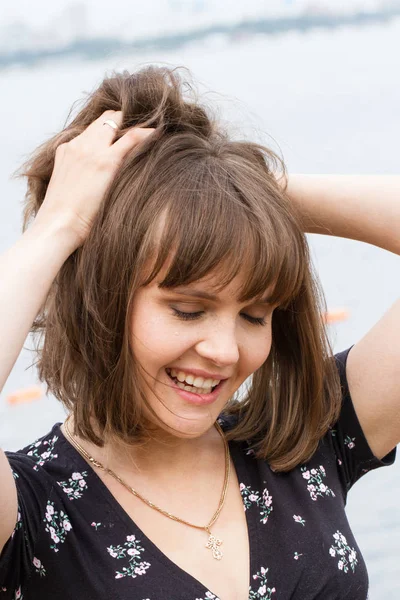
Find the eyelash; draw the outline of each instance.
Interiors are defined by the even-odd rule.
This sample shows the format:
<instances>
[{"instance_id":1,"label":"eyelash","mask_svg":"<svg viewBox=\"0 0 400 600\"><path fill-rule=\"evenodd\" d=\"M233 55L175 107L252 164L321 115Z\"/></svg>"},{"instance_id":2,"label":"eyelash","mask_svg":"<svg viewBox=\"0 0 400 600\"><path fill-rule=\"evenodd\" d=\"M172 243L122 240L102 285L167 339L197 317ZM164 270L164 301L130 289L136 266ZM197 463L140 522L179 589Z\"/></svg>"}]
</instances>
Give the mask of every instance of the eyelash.
<instances>
[{"instance_id":1,"label":"eyelash","mask_svg":"<svg viewBox=\"0 0 400 600\"><path fill-rule=\"evenodd\" d=\"M191 313L182 312L175 308L172 308L176 316L186 321L199 319L204 312L204 311L193 312ZM259 325L263 326L267 324L264 318L260 318L252 317L248 315L242 314L242 317L250 323L254 325Z\"/></svg>"}]
</instances>

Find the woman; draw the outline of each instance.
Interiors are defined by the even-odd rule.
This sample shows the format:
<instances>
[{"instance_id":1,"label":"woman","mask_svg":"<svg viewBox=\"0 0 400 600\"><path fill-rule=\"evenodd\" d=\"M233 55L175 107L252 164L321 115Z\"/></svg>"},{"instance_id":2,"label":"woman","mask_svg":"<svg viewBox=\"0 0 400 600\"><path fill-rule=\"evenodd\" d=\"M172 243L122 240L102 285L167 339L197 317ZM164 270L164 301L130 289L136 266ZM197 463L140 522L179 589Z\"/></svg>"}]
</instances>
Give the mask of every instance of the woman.
<instances>
[{"instance_id":1,"label":"woman","mask_svg":"<svg viewBox=\"0 0 400 600\"><path fill-rule=\"evenodd\" d=\"M184 99L182 81L175 71L150 67L132 75L125 73L106 78L74 120L62 132L39 148L22 172L29 178L22 237L0 260L0 382L3 387L29 331L46 334L38 352L39 377L70 412L65 422L20 451L1 454L0 583L3 598L106 598L204 600L367 598L368 580L365 565L344 513L347 490L368 470L393 463L400 434L400 377L398 373L400 310L398 302L361 342L333 358L321 317L324 306L310 262L304 231L356 238L400 253L398 183L385 178L286 177L284 167L269 149L247 142L231 141L201 104Z\"/></svg>"}]
</instances>

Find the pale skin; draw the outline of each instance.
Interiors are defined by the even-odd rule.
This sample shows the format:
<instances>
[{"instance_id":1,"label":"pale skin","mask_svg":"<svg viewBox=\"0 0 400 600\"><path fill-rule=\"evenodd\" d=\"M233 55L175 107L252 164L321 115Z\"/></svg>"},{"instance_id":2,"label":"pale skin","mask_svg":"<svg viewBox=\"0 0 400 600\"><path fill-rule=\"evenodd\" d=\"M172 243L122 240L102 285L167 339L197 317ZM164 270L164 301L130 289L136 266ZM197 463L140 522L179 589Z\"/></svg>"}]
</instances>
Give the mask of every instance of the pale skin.
<instances>
[{"instance_id":1,"label":"pale skin","mask_svg":"<svg viewBox=\"0 0 400 600\"><path fill-rule=\"evenodd\" d=\"M292 175L289 180L288 192L291 198L301 210L305 232L319 233L352 239L369 243L400 255L400 176L376 175ZM394 304L376 324L350 351L346 369L351 396L361 425L373 452L378 458L382 458L400 442L400 299Z\"/></svg>"},{"instance_id":2,"label":"pale skin","mask_svg":"<svg viewBox=\"0 0 400 600\"><path fill-rule=\"evenodd\" d=\"M179 331L177 347L167 349L147 363L149 374L161 381L166 366L194 367L227 376L229 383L213 407L184 408L170 391L157 384L166 406L179 415L174 416L151 396L149 400L167 424L159 430L157 440L147 445L145 453L135 449L127 456L108 446L102 449L79 440L91 454L123 477L134 468L144 495L160 494L165 480L182 482L182 473L193 472L193 465L203 465L197 471L198 480L192 484L199 489L212 468L219 481L223 476L223 446L213 423L229 396L268 356L271 342L270 329L273 307L253 302L245 305L237 303L235 283L220 293L214 302L190 296L163 296L156 286L150 287L138 295L132 325L132 342L145 359L154 342L152 326L172 327ZM112 145L113 131L99 120L77 139L64 146L56 158L56 165L46 199L33 225L15 245L0 258L0 339L8 341L0 350L0 390L4 384L17 358L30 327L58 270L69 255L85 241L103 194L126 152L152 132L131 132ZM400 254L400 176L315 176L291 175L287 192L303 217L304 231L350 238L374 244L395 253ZM347 372L351 394L361 424L373 452L380 459L400 441L400 302L399 300L365 337L353 347L348 357ZM15 525L17 511L15 484L4 453L0 453L0 548L4 545ZM171 304L183 312L203 312L201 319L187 322L172 319ZM118 122L122 114L111 111L101 119L112 118ZM246 316L265 319L266 325L250 323ZM196 289L209 292L208 282L197 282ZM152 307L144 317L140 310L150 303ZM179 430L172 437L168 426ZM218 504L219 488L214 494ZM190 520L190 513L181 516Z\"/></svg>"},{"instance_id":3,"label":"pale skin","mask_svg":"<svg viewBox=\"0 0 400 600\"><path fill-rule=\"evenodd\" d=\"M246 379L265 362L270 350L272 341L271 326L274 307L263 300L241 303L236 300L240 276L217 294L212 288L218 281L218 274L188 286L171 290L159 288L158 283L163 277L162 271L155 281L139 290L134 301L132 320L132 348L137 361L146 368L145 378L149 387L148 398L150 405L165 425L155 425L154 438L142 448L134 448L128 458L127 470L145 473L158 481L163 478L171 480L174 474L191 473L194 464L198 463L200 453L214 439L218 447L223 451L223 445L213 425L228 400ZM195 368L227 379L217 401L207 406L193 406L182 400L172 387L170 379L165 370L169 366L190 374ZM120 472L123 467L120 450L108 448L102 450L91 445L89 450L98 458L100 454ZM199 297L198 293L208 293L215 296L214 300ZM165 459L169 466L165 468Z\"/></svg>"}]
</instances>

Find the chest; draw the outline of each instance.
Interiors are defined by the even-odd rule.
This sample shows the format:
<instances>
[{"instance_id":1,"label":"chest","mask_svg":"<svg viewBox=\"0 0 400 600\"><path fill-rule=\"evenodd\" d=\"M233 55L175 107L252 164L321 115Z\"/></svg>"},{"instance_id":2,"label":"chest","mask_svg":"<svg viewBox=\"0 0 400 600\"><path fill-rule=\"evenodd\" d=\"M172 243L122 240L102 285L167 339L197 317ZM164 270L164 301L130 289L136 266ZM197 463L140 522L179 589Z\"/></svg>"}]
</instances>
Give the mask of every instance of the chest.
<instances>
[{"instance_id":1,"label":"chest","mask_svg":"<svg viewBox=\"0 0 400 600\"><path fill-rule=\"evenodd\" d=\"M221 600L247 600L249 592L249 569L250 557L249 542L246 518L238 480L234 469L232 469L229 486L223 508L216 522L210 528L212 535L223 542L218 548L222 553L222 559L218 560L213 557L212 548L206 548L210 535L203 529L197 529L173 520L151 508L116 482L104 477L103 482L126 513L135 523L141 531L173 565L186 572ZM173 492L169 493L168 506L159 504L160 507L193 524L202 526L207 525L218 505L221 489L216 489L215 493L196 495L185 493L185 508L180 497L174 498ZM150 500L157 504L156 497Z\"/></svg>"}]
</instances>

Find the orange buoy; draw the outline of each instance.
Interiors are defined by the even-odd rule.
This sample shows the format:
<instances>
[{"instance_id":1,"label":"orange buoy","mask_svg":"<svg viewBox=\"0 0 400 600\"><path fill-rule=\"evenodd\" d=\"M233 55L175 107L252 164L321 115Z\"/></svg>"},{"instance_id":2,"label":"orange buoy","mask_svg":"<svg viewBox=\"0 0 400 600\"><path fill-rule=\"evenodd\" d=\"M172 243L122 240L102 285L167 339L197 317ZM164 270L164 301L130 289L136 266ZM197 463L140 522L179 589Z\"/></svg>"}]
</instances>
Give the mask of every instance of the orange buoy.
<instances>
[{"instance_id":1,"label":"orange buoy","mask_svg":"<svg viewBox=\"0 0 400 600\"><path fill-rule=\"evenodd\" d=\"M348 309L344 308L339 308L331 310L330 310L326 313L325 313L323 318L324 318L325 323L329 324L333 324L345 321L350 317L350 312Z\"/></svg>"},{"instance_id":2,"label":"orange buoy","mask_svg":"<svg viewBox=\"0 0 400 600\"><path fill-rule=\"evenodd\" d=\"M30 386L32 387L25 388L18 390L11 394L6 397L7 402L12 405L29 402L40 398L44 395L43 389L39 386Z\"/></svg>"}]
</instances>

